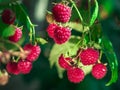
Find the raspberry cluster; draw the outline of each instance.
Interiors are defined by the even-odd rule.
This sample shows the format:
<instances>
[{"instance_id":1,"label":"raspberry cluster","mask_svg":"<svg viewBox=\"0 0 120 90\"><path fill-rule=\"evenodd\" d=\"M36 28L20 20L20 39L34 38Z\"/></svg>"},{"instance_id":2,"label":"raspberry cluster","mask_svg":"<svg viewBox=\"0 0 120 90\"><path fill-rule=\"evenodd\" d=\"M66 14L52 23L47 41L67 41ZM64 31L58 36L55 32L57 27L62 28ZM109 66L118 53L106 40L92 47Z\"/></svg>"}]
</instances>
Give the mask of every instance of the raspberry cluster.
<instances>
[{"instance_id":1,"label":"raspberry cluster","mask_svg":"<svg viewBox=\"0 0 120 90\"><path fill-rule=\"evenodd\" d=\"M7 42L14 45L20 49L20 51L13 51L15 50L9 51L9 50L5 52L0 51L0 60L1 58L0 64L1 62L5 64L6 64L6 72L8 72L8 73L16 75L21 74L26 74L30 73L30 72L32 68L32 63L36 60L37 60L41 52L41 49L39 45L36 44L38 43L33 44L30 42L24 45L24 47L21 47L18 42L20 41L23 35L21 34L23 34L22 29L21 27L18 27L14 25L16 18L16 14L10 9L6 9L4 10L3 11L1 17L2 22L8 26L12 26L14 30L12 31L14 31L13 35L9 35L8 37L4 39L4 42L7 38Z\"/></svg>"},{"instance_id":2,"label":"raspberry cluster","mask_svg":"<svg viewBox=\"0 0 120 90\"><path fill-rule=\"evenodd\" d=\"M68 6L62 3L57 3L57 5L56 3L52 9L53 16L55 21L55 23L53 23L49 24L48 29L47 27L47 32L50 38L51 37L54 41L54 42L58 44L62 44L68 41L71 35L71 31L69 27L67 26L68 27L61 25L58 24L61 23L66 23L70 20L71 14L71 8Z\"/></svg>"},{"instance_id":3,"label":"raspberry cluster","mask_svg":"<svg viewBox=\"0 0 120 90\"><path fill-rule=\"evenodd\" d=\"M28 53L25 59L23 60L24 59L20 59L16 62L17 61L12 61L11 59L11 61L7 63L6 68L7 71L11 74L17 75L20 74L26 74L30 73L30 72L32 68L32 62L36 60L40 54L41 50L39 46L37 45L27 44L24 46L24 50L28 52Z\"/></svg>"},{"instance_id":4,"label":"raspberry cluster","mask_svg":"<svg viewBox=\"0 0 120 90\"><path fill-rule=\"evenodd\" d=\"M101 79L106 75L107 71L106 65L101 63L99 60L99 51L89 47L90 48L84 49L82 49L78 50L77 55L77 57L72 57L74 58L69 57L65 57L63 56L65 55L61 54L58 60L58 62L61 68L65 69L66 71L67 69L67 73L68 79L70 82L77 83L81 82L84 78L86 74L84 68L81 67L87 66L86 67L90 65L92 65L92 69L91 72L93 77L97 79ZM82 64L79 64L80 63Z\"/></svg>"}]
</instances>

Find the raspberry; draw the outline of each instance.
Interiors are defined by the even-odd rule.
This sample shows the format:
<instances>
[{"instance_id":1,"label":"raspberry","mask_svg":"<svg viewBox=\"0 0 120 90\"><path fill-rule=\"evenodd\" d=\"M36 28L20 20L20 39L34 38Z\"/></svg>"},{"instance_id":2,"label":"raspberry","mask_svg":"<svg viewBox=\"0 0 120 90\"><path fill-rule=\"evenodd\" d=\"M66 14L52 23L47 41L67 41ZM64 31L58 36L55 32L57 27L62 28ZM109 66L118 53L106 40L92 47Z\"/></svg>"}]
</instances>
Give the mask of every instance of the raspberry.
<instances>
[{"instance_id":1,"label":"raspberry","mask_svg":"<svg viewBox=\"0 0 120 90\"><path fill-rule=\"evenodd\" d=\"M101 63L97 63L99 64L94 65L92 69L92 73L93 77L95 77L97 79L101 79L106 75L107 71L107 69L105 65Z\"/></svg>"},{"instance_id":2,"label":"raspberry","mask_svg":"<svg viewBox=\"0 0 120 90\"><path fill-rule=\"evenodd\" d=\"M21 39L22 35L22 32L20 28L16 28L15 31L14 35L10 36L9 39L9 40L13 42L17 42Z\"/></svg>"},{"instance_id":3,"label":"raspberry","mask_svg":"<svg viewBox=\"0 0 120 90\"><path fill-rule=\"evenodd\" d=\"M17 66L17 63L15 62L8 62L6 66L6 70L10 73L16 75L20 74L20 72Z\"/></svg>"},{"instance_id":4,"label":"raspberry","mask_svg":"<svg viewBox=\"0 0 120 90\"><path fill-rule=\"evenodd\" d=\"M57 26L54 32L54 39L55 43L60 44L62 44L69 40L70 36L71 36L71 32L69 28L65 27L58 26L58 28Z\"/></svg>"},{"instance_id":5,"label":"raspberry","mask_svg":"<svg viewBox=\"0 0 120 90\"><path fill-rule=\"evenodd\" d=\"M26 59L30 61L35 61L38 57L40 55L41 49L38 45L35 45L27 44L24 46L24 50L29 51L28 55L27 55Z\"/></svg>"},{"instance_id":6,"label":"raspberry","mask_svg":"<svg viewBox=\"0 0 120 90\"><path fill-rule=\"evenodd\" d=\"M70 69L67 71L68 80L71 82L76 83L77 83L81 82L84 78L85 75L82 69L74 67Z\"/></svg>"},{"instance_id":7,"label":"raspberry","mask_svg":"<svg viewBox=\"0 0 120 90\"><path fill-rule=\"evenodd\" d=\"M62 23L68 22L71 16L71 8L70 7L60 3L56 4L52 9L53 15L56 21L59 22L64 22Z\"/></svg>"},{"instance_id":8,"label":"raspberry","mask_svg":"<svg viewBox=\"0 0 120 90\"><path fill-rule=\"evenodd\" d=\"M72 58L69 57L65 58L62 53L61 56L59 58L58 62L61 68L67 69L71 68L70 62L72 61Z\"/></svg>"},{"instance_id":9,"label":"raspberry","mask_svg":"<svg viewBox=\"0 0 120 90\"><path fill-rule=\"evenodd\" d=\"M14 22L16 17L14 12L13 11L9 9L5 9L2 13L2 21L7 24L13 24Z\"/></svg>"},{"instance_id":10,"label":"raspberry","mask_svg":"<svg viewBox=\"0 0 120 90\"><path fill-rule=\"evenodd\" d=\"M21 73L26 74L30 73L30 72L32 68L32 63L30 61L24 60L20 60L18 63L18 68Z\"/></svg>"},{"instance_id":11,"label":"raspberry","mask_svg":"<svg viewBox=\"0 0 120 90\"><path fill-rule=\"evenodd\" d=\"M81 61L83 65L88 65L95 64L99 58L99 52L96 50L92 48L88 48L84 50L80 53L80 57L79 55Z\"/></svg>"},{"instance_id":12,"label":"raspberry","mask_svg":"<svg viewBox=\"0 0 120 90\"><path fill-rule=\"evenodd\" d=\"M57 26L56 24L49 24L49 26L47 28L47 32L49 36L49 37L53 38L54 37L54 33L55 29Z\"/></svg>"}]
</instances>

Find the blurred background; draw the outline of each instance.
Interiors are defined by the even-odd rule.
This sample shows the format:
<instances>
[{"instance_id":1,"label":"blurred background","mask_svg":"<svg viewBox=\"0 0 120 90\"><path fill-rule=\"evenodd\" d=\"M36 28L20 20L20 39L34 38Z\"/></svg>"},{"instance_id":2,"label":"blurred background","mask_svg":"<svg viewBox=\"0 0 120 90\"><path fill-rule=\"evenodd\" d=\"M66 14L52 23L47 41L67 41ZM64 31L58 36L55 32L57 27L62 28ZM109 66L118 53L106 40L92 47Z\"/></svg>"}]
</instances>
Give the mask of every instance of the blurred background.
<instances>
[{"instance_id":1,"label":"blurred background","mask_svg":"<svg viewBox=\"0 0 120 90\"><path fill-rule=\"evenodd\" d=\"M32 72L26 75L10 76L9 82L8 84L4 86L0 86L0 90L120 90L120 71L119 73L119 77L116 83L113 84L107 87L107 86L104 85L109 81L110 77L110 75L108 75L104 78L101 80L97 80L92 77L91 74L87 75L84 80L84 81L78 84L74 84L69 82L65 71L63 79L60 79L58 76L56 67L50 68L49 62L48 60L49 54L53 44L54 44L53 40L49 38L46 32L46 27L47 29L48 24L45 18L47 10L50 10L50 12L53 5L52 3L54 2L58 2L61 0L24 0L22 1L28 11L28 13L33 23L38 25L36 28L36 34L48 40L48 43L44 45L41 45L42 52L41 53L39 59L35 62L33 63L33 67ZM100 8L100 15L99 13L100 23L101 23L103 32L107 35L112 43L118 59L119 64L120 62L120 0L98 0ZM85 10L87 7L86 0L76 0L78 7L81 7L86 5ZM119 67L119 72L120 70L120 65Z\"/></svg>"}]
</instances>

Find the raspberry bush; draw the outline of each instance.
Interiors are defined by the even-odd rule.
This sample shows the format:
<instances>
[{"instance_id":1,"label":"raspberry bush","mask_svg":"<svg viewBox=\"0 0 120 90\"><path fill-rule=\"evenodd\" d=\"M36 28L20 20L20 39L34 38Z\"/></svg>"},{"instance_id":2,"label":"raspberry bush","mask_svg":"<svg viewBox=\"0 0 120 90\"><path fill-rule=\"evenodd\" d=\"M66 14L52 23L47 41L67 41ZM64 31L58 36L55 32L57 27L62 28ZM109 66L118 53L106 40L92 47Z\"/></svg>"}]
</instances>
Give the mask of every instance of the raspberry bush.
<instances>
[{"instance_id":1,"label":"raspberry bush","mask_svg":"<svg viewBox=\"0 0 120 90\"><path fill-rule=\"evenodd\" d=\"M105 85L107 86L113 83L115 83L118 77L118 65L117 58L115 54L114 50L110 41L107 37L102 31L101 21L103 17L100 16L102 12L99 12L99 4L97 0L86 0L86 6L81 5L83 4L81 3L85 1L78 2L76 2L80 0L63 0L59 2L54 2L52 9L52 10L47 13L46 20L48 21L49 25L47 28L48 37L49 36L51 37L49 31L48 33L48 29L50 25L54 25L58 26L55 29L55 26L51 26L50 31L52 31L51 35L53 36L52 38L55 43L50 53L49 62L50 60L50 66L56 65L58 72L59 77L62 78L63 76L63 72L65 71L67 72L67 76L69 81L75 83L79 83L83 81L85 76L90 73L91 73L93 77L97 79L101 79L105 77L107 74L108 68L112 69L111 70L111 80ZM105 55L107 59L107 61L103 61L103 55ZM65 30L66 27L71 29ZM79 34L74 34L74 32L76 32ZM57 29L59 27L61 27L61 29ZM65 29L63 31L62 27L63 28ZM113 66L112 62L113 63L115 64Z\"/></svg>"},{"instance_id":2,"label":"raspberry bush","mask_svg":"<svg viewBox=\"0 0 120 90\"><path fill-rule=\"evenodd\" d=\"M87 74L91 74L94 78L99 79L103 79L107 76L108 72L108 70L111 70L111 78L106 85L107 86L111 85L111 84L116 82L118 78L118 61L111 42L108 38L107 36L102 30L101 22L103 18L101 15L99 3L97 0L59 0L59 2L53 2L51 10L52 11L48 11L46 15L46 21L48 22L48 26L47 26L45 31L47 35L47 40L51 40L55 43L54 44L50 52L49 57L50 66L52 67L55 65L58 71L58 75L61 79L63 77L63 73L66 72L66 75L71 83L80 83L83 81ZM0 36L0 44L1 42L0 49L0 78L4 79L4 82L0 80L0 85L4 85L8 82L9 76L10 75L29 74L31 71L33 66L32 64L37 61L42 51L41 46L42 43L43 45L48 42L47 41L39 36L36 36L35 26L38 26L34 24L33 24L30 19L23 4L17 1L18 0L14 0L3 4L3 5L0 9L0 27L1 31ZM103 60L103 56L105 56L107 60ZM82 5L82 2L87 3Z\"/></svg>"},{"instance_id":3,"label":"raspberry bush","mask_svg":"<svg viewBox=\"0 0 120 90\"><path fill-rule=\"evenodd\" d=\"M41 51L41 49L40 45L46 43L46 40L40 37L41 36L36 36L35 31L35 25L31 21L25 9L23 4L17 0L11 1L13 0L4 2L0 1L0 27L1 31L0 36L0 73L0 79L1 77L0 85L4 85L7 84L8 80L10 75L28 74L31 72L32 68L32 66L33 62L37 60L40 55Z\"/></svg>"}]
</instances>

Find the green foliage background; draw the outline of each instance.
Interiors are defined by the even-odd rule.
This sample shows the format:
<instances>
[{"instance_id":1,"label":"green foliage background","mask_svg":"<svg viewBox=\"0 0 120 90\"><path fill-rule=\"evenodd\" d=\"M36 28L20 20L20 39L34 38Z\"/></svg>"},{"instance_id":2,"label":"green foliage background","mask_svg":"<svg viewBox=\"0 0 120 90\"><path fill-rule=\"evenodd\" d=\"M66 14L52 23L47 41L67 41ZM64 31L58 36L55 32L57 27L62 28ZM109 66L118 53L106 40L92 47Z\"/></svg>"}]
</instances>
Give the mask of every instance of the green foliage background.
<instances>
[{"instance_id":1,"label":"green foliage background","mask_svg":"<svg viewBox=\"0 0 120 90\"><path fill-rule=\"evenodd\" d=\"M102 90L120 90L120 65L119 67L118 78L117 82L107 87L106 85L105 87L106 82L108 82L111 77L111 72L109 67L108 66L108 70L109 68L107 76L103 79L101 80L97 80L92 77L91 74L90 74L86 76L84 81L78 84L74 84L69 82L66 75L66 72L64 72L63 76L63 80L58 77L57 69L54 65L53 68L50 68L50 64L48 59L49 57L50 50L52 49L52 45L54 44L53 40L49 38L46 32L46 28L48 24L45 19L44 17L46 10L46 9L51 10L52 6L51 2L59 2L60 0L23 0L23 2L28 11L28 13L33 23L38 25L38 27L36 27L37 36L40 36L46 39L49 42L46 44L41 46L42 51L40 56L38 60L33 64L33 68L30 74L26 75L12 76L11 77L8 84L5 86L0 86L0 90L62 90ZM109 38L113 45L113 47L117 56L119 64L120 62L120 0L98 0L99 4L103 8L105 9L108 14L106 18L104 18L101 20L102 30L105 35ZM40 18L35 17L35 14L38 10L40 14L37 15L41 15ZM41 3L45 5L43 6L41 4L42 10L41 8L37 8L38 3ZM106 62L106 58L104 55L101 61ZM71 33L75 34L73 35L77 35L79 34L75 31ZM75 13L71 20L75 18L76 18L76 14ZM85 16L86 20L88 19ZM82 4L85 5L85 3ZM2 8L1 5L0 8ZM83 12L82 9L81 12ZM46 8L45 6L46 4ZM43 18L42 16L43 14Z\"/></svg>"}]
</instances>

